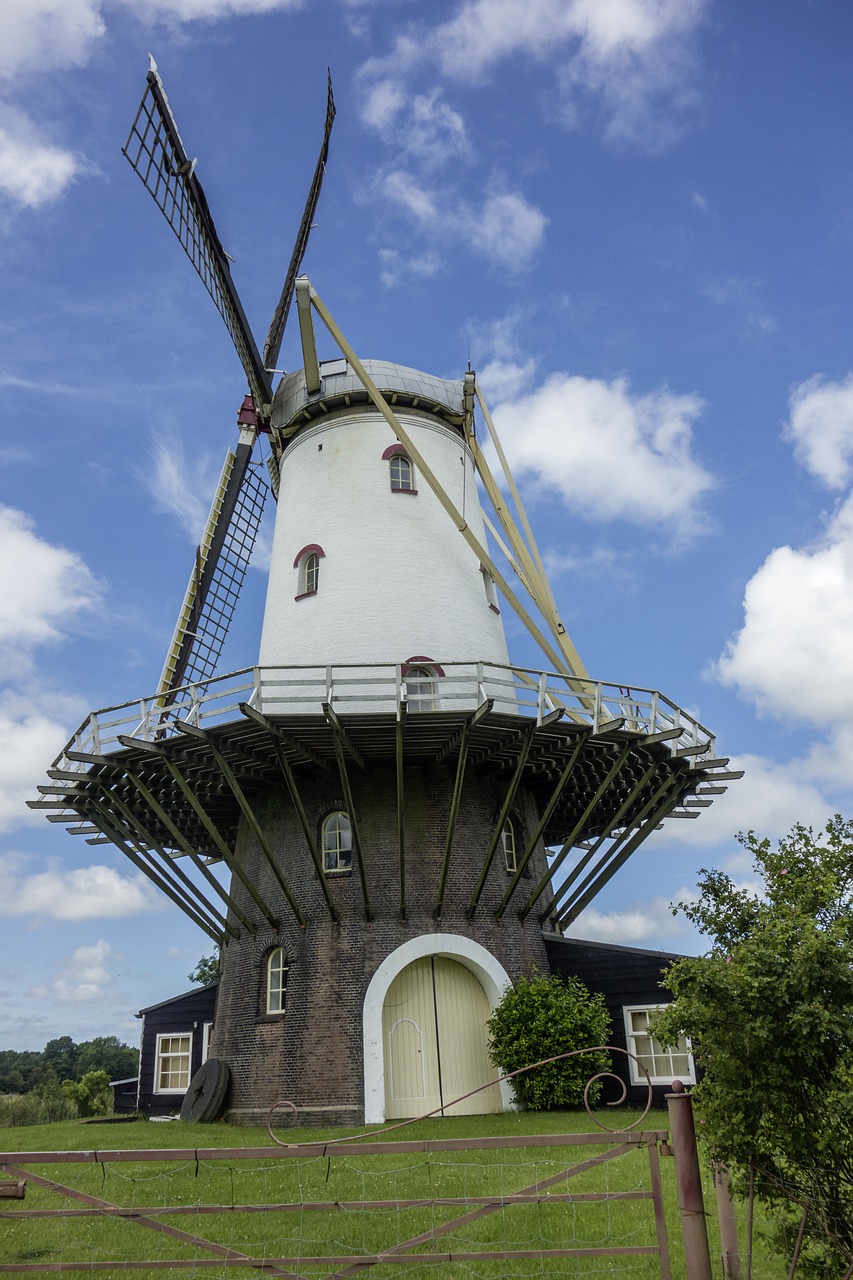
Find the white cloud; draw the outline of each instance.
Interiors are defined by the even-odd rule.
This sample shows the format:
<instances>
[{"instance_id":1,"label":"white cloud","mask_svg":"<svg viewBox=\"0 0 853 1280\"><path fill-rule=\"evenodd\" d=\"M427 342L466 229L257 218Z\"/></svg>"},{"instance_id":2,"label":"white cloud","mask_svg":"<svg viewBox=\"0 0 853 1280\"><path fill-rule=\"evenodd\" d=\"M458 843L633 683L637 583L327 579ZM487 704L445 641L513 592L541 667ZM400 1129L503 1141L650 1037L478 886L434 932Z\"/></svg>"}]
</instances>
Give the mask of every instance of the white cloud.
<instances>
[{"instance_id":1,"label":"white cloud","mask_svg":"<svg viewBox=\"0 0 853 1280\"><path fill-rule=\"evenodd\" d=\"M84 65L89 56L93 45L106 31L100 0L4 0L0 10L0 78L12 79L28 72L41 72Z\"/></svg>"},{"instance_id":2,"label":"white cloud","mask_svg":"<svg viewBox=\"0 0 853 1280\"><path fill-rule=\"evenodd\" d=\"M403 283L407 277L429 278L435 275L441 267L441 258L434 252L429 252L407 256L394 249L384 248L378 252L381 266L380 281L387 287L396 287Z\"/></svg>"},{"instance_id":3,"label":"white cloud","mask_svg":"<svg viewBox=\"0 0 853 1280\"><path fill-rule=\"evenodd\" d=\"M786 428L786 436L793 441L797 460L810 472L830 488L838 490L848 485L853 477L853 373L839 382L826 381L820 373L792 389L790 400L790 418Z\"/></svg>"},{"instance_id":4,"label":"white cloud","mask_svg":"<svg viewBox=\"0 0 853 1280\"><path fill-rule=\"evenodd\" d=\"M384 177L382 187L384 197L406 212L431 237L445 241L452 238L470 247L492 262L510 270L519 270L529 262L541 244L548 220L542 212L501 180L490 182L480 203L472 203L449 191L430 190L419 178L403 170L394 170Z\"/></svg>"},{"instance_id":5,"label":"white cloud","mask_svg":"<svg viewBox=\"0 0 853 1280\"><path fill-rule=\"evenodd\" d=\"M0 79L11 81L28 74L82 66L88 61L95 45L107 32L106 11L120 4L143 22L213 20L232 15L255 14L300 8L303 0L114 0L113 7L101 0L3 0L0 10Z\"/></svg>"},{"instance_id":6,"label":"white cloud","mask_svg":"<svg viewBox=\"0 0 853 1280\"><path fill-rule=\"evenodd\" d=\"M743 626L730 640L712 673L762 710L781 718L790 716L822 726L848 721L853 713L853 497L849 498L832 520L821 542L811 549L775 548L749 581L745 589Z\"/></svg>"},{"instance_id":7,"label":"white cloud","mask_svg":"<svg viewBox=\"0 0 853 1280\"><path fill-rule=\"evenodd\" d=\"M164 902L141 874L125 876L113 868L102 864L70 869L51 863L44 871L28 872L32 859L25 855L11 853L0 856L0 916L15 917L30 916L55 920L74 920L119 918L162 909Z\"/></svg>"},{"instance_id":8,"label":"white cloud","mask_svg":"<svg viewBox=\"0 0 853 1280\"><path fill-rule=\"evenodd\" d=\"M20 824L34 825L44 821L42 813L26 809L25 801L36 798L36 786L43 778L50 761L55 759L69 735L68 728L38 707L27 709L12 704L16 701L7 690L0 698L0 831L10 829Z\"/></svg>"},{"instance_id":9,"label":"white cloud","mask_svg":"<svg viewBox=\"0 0 853 1280\"><path fill-rule=\"evenodd\" d=\"M83 945L77 947L71 955L58 963L63 974L49 985L41 985L31 989L31 994L40 998L51 998L67 1004L89 1004L103 999L113 979L106 963L111 959L118 959L109 943L102 938L91 946Z\"/></svg>"},{"instance_id":10,"label":"white cloud","mask_svg":"<svg viewBox=\"0 0 853 1280\"><path fill-rule=\"evenodd\" d=\"M79 555L65 548L48 543L36 534L33 520L23 512L10 507L0 506L0 653L6 663L19 662L33 646L54 642L60 638L63 626L80 613L93 607L100 599L102 588Z\"/></svg>"},{"instance_id":11,"label":"white cloud","mask_svg":"<svg viewBox=\"0 0 853 1280\"><path fill-rule=\"evenodd\" d=\"M787 833L795 822L821 827L834 808L820 784L823 780L810 755L783 763L755 754L731 756L729 770L744 770L744 778L727 783L728 789L723 795L715 797L710 808L701 811L698 819L690 821L676 819L666 820L661 830L651 837L649 846L710 847L717 845L732 845L737 832L753 830L766 837L775 839Z\"/></svg>"},{"instance_id":12,"label":"white cloud","mask_svg":"<svg viewBox=\"0 0 853 1280\"><path fill-rule=\"evenodd\" d=\"M210 509L210 503L219 477L209 454L194 455L192 461L188 458L182 441L174 436L157 436L153 442L153 469L141 476L159 510L176 518L194 543L199 543L204 530Z\"/></svg>"},{"instance_id":13,"label":"white cloud","mask_svg":"<svg viewBox=\"0 0 853 1280\"><path fill-rule=\"evenodd\" d=\"M20 111L0 102L0 194L13 204L22 207L36 208L57 200L74 180L81 168L78 158L70 152L47 142L33 123Z\"/></svg>"},{"instance_id":14,"label":"white cloud","mask_svg":"<svg viewBox=\"0 0 853 1280\"><path fill-rule=\"evenodd\" d=\"M384 85L375 102L368 101L364 110L375 118L382 116L382 107L404 92L399 85L419 68L433 61L444 76L468 84L483 79L505 60L525 57L555 67L565 123L574 126L586 105L595 105L609 141L625 141L652 151L676 138L697 98L692 43L707 6L706 0L530 0L522 6L515 0L464 0L451 18L430 28L422 24L399 35L389 56L371 59L362 70L362 81Z\"/></svg>"},{"instance_id":15,"label":"white cloud","mask_svg":"<svg viewBox=\"0 0 853 1280\"><path fill-rule=\"evenodd\" d=\"M395 79L383 78L378 80L370 80L361 109L362 118L367 125L377 131L386 142L394 143L405 156L412 157L427 168L439 168L452 160L468 156L471 149L464 120L460 113L446 101L440 87L423 94L408 94Z\"/></svg>"},{"instance_id":16,"label":"white cloud","mask_svg":"<svg viewBox=\"0 0 853 1280\"><path fill-rule=\"evenodd\" d=\"M680 901L696 895L685 889L680 889L670 898L659 897L647 902L638 903L626 909L609 912L603 912L590 905L566 931L568 937L579 938L623 945L635 945L667 938L682 938L690 932L689 926L679 918L673 917L670 905L672 901Z\"/></svg>"},{"instance_id":17,"label":"white cloud","mask_svg":"<svg viewBox=\"0 0 853 1280\"><path fill-rule=\"evenodd\" d=\"M704 406L697 395L676 395L665 389L645 395L633 396L624 377L611 382L554 372L536 390L499 405L492 413L515 475L547 490L557 491L568 507L596 520L625 519L644 524L660 524L674 528L684 536L704 527L702 501L715 482L692 453L692 424Z\"/></svg>"}]
</instances>

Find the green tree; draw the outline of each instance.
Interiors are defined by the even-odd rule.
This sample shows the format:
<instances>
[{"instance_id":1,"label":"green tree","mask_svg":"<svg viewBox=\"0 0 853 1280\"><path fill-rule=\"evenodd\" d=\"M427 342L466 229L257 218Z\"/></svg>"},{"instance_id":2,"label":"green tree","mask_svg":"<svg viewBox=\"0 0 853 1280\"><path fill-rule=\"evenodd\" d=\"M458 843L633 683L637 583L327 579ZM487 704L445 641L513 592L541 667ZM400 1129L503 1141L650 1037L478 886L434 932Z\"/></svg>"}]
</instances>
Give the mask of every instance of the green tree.
<instances>
[{"instance_id":1,"label":"green tree","mask_svg":"<svg viewBox=\"0 0 853 1280\"><path fill-rule=\"evenodd\" d=\"M62 1084L62 1091L77 1107L78 1115L83 1118L91 1116L108 1114L112 1108L112 1097L109 1085L110 1077L104 1070L86 1072L80 1081L64 1080Z\"/></svg>"},{"instance_id":2,"label":"green tree","mask_svg":"<svg viewBox=\"0 0 853 1280\"><path fill-rule=\"evenodd\" d=\"M77 1053L77 1068L72 1077L79 1079L89 1071L98 1070L105 1071L110 1079L122 1079L136 1076L138 1069L139 1050L121 1043L115 1035L95 1038L79 1045Z\"/></svg>"},{"instance_id":3,"label":"green tree","mask_svg":"<svg viewBox=\"0 0 853 1280\"><path fill-rule=\"evenodd\" d=\"M66 1078L78 1079L77 1064L77 1055L78 1047L70 1036L66 1035L49 1041L42 1052L45 1064L58 1080L62 1080Z\"/></svg>"},{"instance_id":4,"label":"green tree","mask_svg":"<svg viewBox=\"0 0 853 1280\"><path fill-rule=\"evenodd\" d=\"M491 1060L504 1073L510 1073L535 1062L573 1050L599 1046L607 1042L610 1030L610 1017L600 994L592 995L580 980L554 975L520 979L507 990L488 1022ZM610 1054L600 1052L566 1059L518 1076L512 1081L517 1095L532 1110L547 1110L582 1104L585 1085L592 1075L610 1068ZM597 1083L590 1089L590 1100L595 1101L601 1090Z\"/></svg>"},{"instance_id":5,"label":"green tree","mask_svg":"<svg viewBox=\"0 0 853 1280\"><path fill-rule=\"evenodd\" d=\"M188 975L189 981L204 986L217 982L219 977L219 952L215 952L209 956L201 956L195 967Z\"/></svg>"},{"instance_id":6,"label":"green tree","mask_svg":"<svg viewBox=\"0 0 853 1280\"><path fill-rule=\"evenodd\" d=\"M814 1209L807 1232L804 1264L824 1274L842 1274L853 1255L853 823L836 815L822 834L797 824L776 848L753 833L738 838L751 855L763 888L759 895L738 886L721 871L702 871L699 900L678 907L713 943L706 956L675 961L664 979L677 998L657 1019L656 1035L671 1043L681 1033L692 1037L694 1058L704 1075L695 1092L701 1133L711 1159L727 1162L743 1181L750 1164L764 1171L757 1184L760 1195L784 1212L802 1213L799 1207L787 1210L791 1196L809 1200Z\"/></svg>"}]
</instances>

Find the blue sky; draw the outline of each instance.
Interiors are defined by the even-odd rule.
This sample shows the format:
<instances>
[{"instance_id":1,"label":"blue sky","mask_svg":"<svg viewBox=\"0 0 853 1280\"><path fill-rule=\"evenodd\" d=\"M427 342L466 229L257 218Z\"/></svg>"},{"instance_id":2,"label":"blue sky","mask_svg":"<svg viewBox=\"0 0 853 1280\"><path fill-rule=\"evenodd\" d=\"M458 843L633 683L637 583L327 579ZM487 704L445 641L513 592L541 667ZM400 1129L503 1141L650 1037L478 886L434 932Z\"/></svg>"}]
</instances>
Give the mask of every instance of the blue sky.
<instances>
[{"instance_id":1,"label":"blue sky","mask_svg":"<svg viewBox=\"0 0 853 1280\"><path fill-rule=\"evenodd\" d=\"M470 354L525 496L562 613L591 675L623 685L657 687L706 723L746 776L696 822L671 822L645 844L578 925L579 935L689 952L702 944L668 904L692 891L701 865L750 876L732 833L749 827L775 838L798 819L819 827L834 810L850 813L853 743L853 179L849 128L853 10L842 0L527 0L449 0L427 6L395 0L6 0L0 12L0 476L0 823L0 911L3 945L0 1046L39 1048L54 1035L137 1037L136 1009L180 991L208 941L107 846L91 847L23 808L50 761L89 710L149 694L156 684L199 531L245 387L227 332L166 226L120 154L154 52L257 336L262 340L278 295L320 140L328 64L338 106L327 180L304 269L359 353L459 377ZM264 592L263 553L246 587L221 670L255 661ZM527 638L507 624L514 660L542 666ZM289 327L280 362L296 365L295 324Z\"/></svg>"}]
</instances>

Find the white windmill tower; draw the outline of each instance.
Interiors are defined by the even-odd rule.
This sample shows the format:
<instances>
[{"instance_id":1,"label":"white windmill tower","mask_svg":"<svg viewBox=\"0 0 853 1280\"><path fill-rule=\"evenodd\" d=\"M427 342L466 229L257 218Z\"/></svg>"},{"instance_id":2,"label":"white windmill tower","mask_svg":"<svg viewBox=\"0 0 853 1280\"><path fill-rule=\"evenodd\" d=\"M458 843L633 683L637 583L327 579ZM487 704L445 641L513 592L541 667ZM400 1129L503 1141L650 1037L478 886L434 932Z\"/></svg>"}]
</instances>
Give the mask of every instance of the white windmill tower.
<instances>
[{"instance_id":1,"label":"white windmill tower","mask_svg":"<svg viewBox=\"0 0 853 1280\"><path fill-rule=\"evenodd\" d=\"M156 695L90 716L55 763L38 806L93 841L110 841L222 947L221 981L210 1053L230 1070L229 1108L234 1118L255 1119L284 1096L296 1102L303 1120L352 1122L423 1113L493 1079L483 1023L509 980L547 965L543 933L573 921L664 816L695 817L731 776L706 730L658 692L609 686L588 677L560 619L538 550L473 371L450 381L378 359L361 361L306 278L297 278L322 183L334 113L330 82L322 148L282 294L261 360L204 197L152 61L147 88L124 152L171 224L225 320L248 378L237 449L229 452ZM248 671L213 677L260 520L265 486L251 452L260 432L268 435L278 506L259 663ZM544 651L548 671L510 665L500 610L510 606ZM303 365L271 387L285 322L295 295ZM486 429L506 477L501 489L487 464L477 432ZM509 1098L494 1084L466 1105L473 1110L499 1109ZM334 343L334 359L318 360L314 317Z\"/></svg>"}]
</instances>

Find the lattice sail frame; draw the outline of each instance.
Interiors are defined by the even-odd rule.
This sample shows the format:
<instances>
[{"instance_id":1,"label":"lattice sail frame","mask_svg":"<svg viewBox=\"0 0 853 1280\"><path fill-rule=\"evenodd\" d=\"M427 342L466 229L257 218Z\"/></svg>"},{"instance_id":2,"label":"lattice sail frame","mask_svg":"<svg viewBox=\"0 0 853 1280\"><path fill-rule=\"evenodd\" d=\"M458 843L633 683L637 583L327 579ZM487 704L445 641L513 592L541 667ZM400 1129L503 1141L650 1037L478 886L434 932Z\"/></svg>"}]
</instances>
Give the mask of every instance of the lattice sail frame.
<instances>
[{"instance_id":1,"label":"lattice sail frame","mask_svg":"<svg viewBox=\"0 0 853 1280\"><path fill-rule=\"evenodd\" d=\"M158 687L158 696L165 700L178 684L205 682L214 675L236 606L259 529L268 489L259 469L246 463L231 513L226 514L230 482L234 481L238 458L229 450L223 468L166 658ZM222 545L216 549L217 537L224 525Z\"/></svg>"},{"instance_id":2,"label":"lattice sail frame","mask_svg":"<svg viewBox=\"0 0 853 1280\"><path fill-rule=\"evenodd\" d=\"M245 371L256 407L263 414L272 399L272 388L231 276L227 256L218 236L203 189L195 174L196 161L189 159L170 108L155 62L149 55L147 86L122 152L165 217L223 318Z\"/></svg>"}]
</instances>

